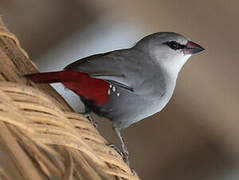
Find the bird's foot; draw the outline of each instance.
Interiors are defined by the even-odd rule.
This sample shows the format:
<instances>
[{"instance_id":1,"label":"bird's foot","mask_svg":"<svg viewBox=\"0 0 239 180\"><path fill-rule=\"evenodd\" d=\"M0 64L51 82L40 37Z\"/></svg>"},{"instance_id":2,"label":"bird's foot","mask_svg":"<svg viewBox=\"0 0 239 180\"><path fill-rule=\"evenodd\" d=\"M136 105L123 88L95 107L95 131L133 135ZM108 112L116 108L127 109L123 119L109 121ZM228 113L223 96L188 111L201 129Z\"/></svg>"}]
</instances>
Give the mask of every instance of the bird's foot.
<instances>
[{"instance_id":1,"label":"bird's foot","mask_svg":"<svg viewBox=\"0 0 239 180\"><path fill-rule=\"evenodd\" d=\"M123 157L123 152L119 149L121 148L119 148L114 144L110 143L109 145L108 143L108 146L116 151L119 155Z\"/></svg>"},{"instance_id":2,"label":"bird's foot","mask_svg":"<svg viewBox=\"0 0 239 180\"><path fill-rule=\"evenodd\" d=\"M125 163L129 166L129 155L128 151L126 152L120 150L120 148L119 148L114 144L109 144L107 145L113 149L118 152L118 153L123 159Z\"/></svg>"},{"instance_id":3,"label":"bird's foot","mask_svg":"<svg viewBox=\"0 0 239 180\"><path fill-rule=\"evenodd\" d=\"M130 167L129 160L129 155L128 150L127 152L123 152L123 158L126 164Z\"/></svg>"},{"instance_id":4,"label":"bird's foot","mask_svg":"<svg viewBox=\"0 0 239 180\"><path fill-rule=\"evenodd\" d=\"M130 168L133 175L137 175L137 172L132 168Z\"/></svg>"},{"instance_id":5,"label":"bird's foot","mask_svg":"<svg viewBox=\"0 0 239 180\"><path fill-rule=\"evenodd\" d=\"M98 123L94 121L92 117L91 118L90 114L86 113L88 114L83 114L90 122L97 130L98 128Z\"/></svg>"}]
</instances>

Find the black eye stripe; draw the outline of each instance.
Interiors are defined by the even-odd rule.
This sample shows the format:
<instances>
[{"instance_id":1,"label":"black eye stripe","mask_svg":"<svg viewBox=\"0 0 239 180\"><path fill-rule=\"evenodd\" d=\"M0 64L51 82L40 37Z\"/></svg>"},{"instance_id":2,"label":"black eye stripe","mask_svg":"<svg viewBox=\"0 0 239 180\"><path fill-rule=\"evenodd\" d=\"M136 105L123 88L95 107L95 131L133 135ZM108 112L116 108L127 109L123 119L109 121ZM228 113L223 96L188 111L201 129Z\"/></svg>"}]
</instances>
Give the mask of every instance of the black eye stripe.
<instances>
[{"instance_id":1,"label":"black eye stripe","mask_svg":"<svg viewBox=\"0 0 239 180\"><path fill-rule=\"evenodd\" d=\"M175 41L170 41L163 43L165 44L171 48L172 49L177 50L186 48L186 45L183 45Z\"/></svg>"}]
</instances>

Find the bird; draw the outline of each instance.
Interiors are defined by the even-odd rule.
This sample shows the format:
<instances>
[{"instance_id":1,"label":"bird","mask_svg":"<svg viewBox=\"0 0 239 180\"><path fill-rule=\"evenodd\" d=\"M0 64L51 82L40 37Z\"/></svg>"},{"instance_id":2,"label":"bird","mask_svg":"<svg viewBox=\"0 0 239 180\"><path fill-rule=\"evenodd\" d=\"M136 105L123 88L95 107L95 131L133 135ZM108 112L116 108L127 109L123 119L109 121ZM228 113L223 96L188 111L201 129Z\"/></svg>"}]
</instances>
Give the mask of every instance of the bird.
<instances>
[{"instance_id":1,"label":"bird","mask_svg":"<svg viewBox=\"0 0 239 180\"><path fill-rule=\"evenodd\" d=\"M145 36L132 47L99 54L92 55L78 60L66 66L63 70L54 72L47 72L31 74L26 75L27 78L36 83L61 83L66 87L78 95L84 104L87 110L112 121L112 127L120 141L123 157L125 161L129 164L129 154L124 140L121 135L121 130L126 128L133 124L161 111L167 104L171 98L175 88L178 75L183 66L191 56L204 50L204 48L180 34L172 32L158 32Z\"/></svg>"}]
</instances>

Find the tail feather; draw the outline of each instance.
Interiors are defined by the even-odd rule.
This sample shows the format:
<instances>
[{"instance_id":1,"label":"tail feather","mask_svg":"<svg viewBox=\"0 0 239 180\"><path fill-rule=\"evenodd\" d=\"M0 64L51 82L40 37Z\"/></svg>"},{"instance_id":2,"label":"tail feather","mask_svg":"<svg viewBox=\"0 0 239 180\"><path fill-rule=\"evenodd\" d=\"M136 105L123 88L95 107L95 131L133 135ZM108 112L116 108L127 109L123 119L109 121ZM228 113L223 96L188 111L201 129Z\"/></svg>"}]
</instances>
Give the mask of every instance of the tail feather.
<instances>
[{"instance_id":1,"label":"tail feather","mask_svg":"<svg viewBox=\"0 0 239 180\"><path fill-rule=\"evenodd\" d=\"M69 81L71 76L68 75L69 72L67 70L63 70L63 71L52 72L40 73L31 74L25 75L25 77L31 80L36 83L53 83Z\"/></svg>"}]
</instances>

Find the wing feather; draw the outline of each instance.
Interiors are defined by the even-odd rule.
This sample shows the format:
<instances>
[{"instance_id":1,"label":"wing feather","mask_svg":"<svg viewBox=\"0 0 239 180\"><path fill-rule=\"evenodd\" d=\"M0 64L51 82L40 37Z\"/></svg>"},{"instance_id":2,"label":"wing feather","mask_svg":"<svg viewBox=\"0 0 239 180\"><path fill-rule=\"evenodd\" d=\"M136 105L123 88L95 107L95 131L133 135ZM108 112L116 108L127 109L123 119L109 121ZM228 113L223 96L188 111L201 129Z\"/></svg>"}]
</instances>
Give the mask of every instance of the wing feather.
<instances>
[{"instance_id":1,"label":"wing feather","mask_svg":"<svg viewBox=\"0 0 239 180\"><path fill-rule=\"evenodd\" d=\"M91 77L104 80L116 86L121 87L127 90L132 91L133 91L133 88L127 78L126 74L119 70L123 68L124 68L122 64L124 64L121 62L125 60L122 55L118 53L120 51L113 51L107 53L99 54L87 57L79 60L65 67L65 69L70 69L75 71L88 73L90 77ZM121 52L124 51L128 51L126 50L121 50Z\"/></svg>"}]
</instances>

